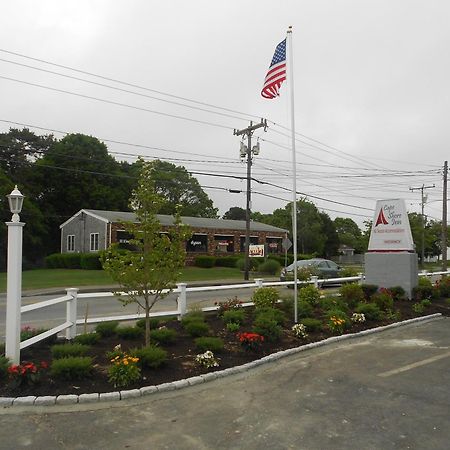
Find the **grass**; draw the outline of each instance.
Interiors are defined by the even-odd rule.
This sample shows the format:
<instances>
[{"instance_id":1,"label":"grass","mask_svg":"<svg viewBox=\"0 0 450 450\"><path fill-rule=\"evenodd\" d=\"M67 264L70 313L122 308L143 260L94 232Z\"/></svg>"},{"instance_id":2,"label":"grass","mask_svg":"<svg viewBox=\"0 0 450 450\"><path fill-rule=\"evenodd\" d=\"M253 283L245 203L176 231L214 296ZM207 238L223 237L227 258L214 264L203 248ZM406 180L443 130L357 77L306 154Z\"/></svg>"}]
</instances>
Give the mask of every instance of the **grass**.
<instances>
[{"instance_id":1,"label":"grass","mask_svg":"<svg viewBox=\"0 0 450 450\"><path fill-rule=\"evenodd\" d=\"M22 288L25 290L30 289L39 289L59 287L68 287L91 286L113 285L114 283L107 273L101 270L60 269L36 269L23 272ZM216 267L207 269L195 267L186 267L182 269L181 281L189 282L196 281L203 281L233 279L243 279L243 273L236 268ZM6 292L6 272L0 273L0 292Z\"/></svg>"}]
</instances>

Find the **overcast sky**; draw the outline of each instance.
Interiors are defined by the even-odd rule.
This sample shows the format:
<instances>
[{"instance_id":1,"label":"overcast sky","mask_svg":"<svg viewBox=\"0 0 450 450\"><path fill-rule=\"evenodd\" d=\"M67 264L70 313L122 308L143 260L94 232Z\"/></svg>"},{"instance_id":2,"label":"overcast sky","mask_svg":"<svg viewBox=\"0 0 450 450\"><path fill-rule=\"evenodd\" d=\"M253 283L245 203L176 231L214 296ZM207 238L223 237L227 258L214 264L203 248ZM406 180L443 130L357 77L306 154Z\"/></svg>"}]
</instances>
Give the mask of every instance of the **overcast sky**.
<instances>
[{"instance_id":1,"label":"overcast sky","mask_svg":"<svg viewBox=\"0 0 450 450\"><path fill-rule=\"evenodd\" d=\"M442 219L442 165L450 155L450 88L450 3L446 0L348 0L236 1L178 1L129 0L125 2L90 0L2 1L0 21L0 132L6 132L15 123L26 124L37 133L46 133L45 129L90 134L104 141L116 158L123 159L114 151L168 159L194 172L245 177L246 168L239 158L239 137L233 135L233 128L243 128L262 117L269 121L269 130L255 132L254 139L260 137L261 154L254 159L253 174L256 179L276 186L253 183L253 210L269 213L292 199L292 155L290 147L289 87L284 85L280 97L270 101L260 96L261 87L276 46L286 35L287 26L293 25L293 44L297 162L297 188L331 216L351 217L361 225L366 218L371 218L376 199L405 198L409 211L420 211L420 191L411 192L408 188L433 185L437 187L425 190L428 195L425 211L430 218ZM245 193L231 194L226 189L245 189L245 180L202 175L197 178L222 214L233 206L245 207ZM131 86L30 59L34 58L135 85ZM110 86L102 86L34 69L43 69Z\"/></svg>"}]
</instances>

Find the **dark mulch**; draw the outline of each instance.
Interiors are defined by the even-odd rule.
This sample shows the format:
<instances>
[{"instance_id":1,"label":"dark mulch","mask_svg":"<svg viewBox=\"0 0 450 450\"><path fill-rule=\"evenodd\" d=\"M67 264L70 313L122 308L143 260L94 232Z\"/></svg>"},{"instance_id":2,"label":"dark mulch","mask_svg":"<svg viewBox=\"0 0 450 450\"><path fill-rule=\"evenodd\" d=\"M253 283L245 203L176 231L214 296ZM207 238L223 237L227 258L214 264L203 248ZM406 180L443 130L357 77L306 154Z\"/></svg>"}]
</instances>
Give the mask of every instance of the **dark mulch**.
<instances>
[{"instance_id":1,"label":"dark mulch","mask_svg":"<svg viewBox=\"0 0 450 450\"><path fill-rule=\"evenodd\" d=\"M232 367L249 362L275 352L322 340L333 335L328 331L310 332L308 338L304 340L300 340L291 333L292 320L287 320L281 338L278 342L265 342L258 353L251 353L243 350L235 334L227 331L221 319L215 313L207 316L207 321L211 329L211 334L222 338L225 343L225 351L216 355L220 360L220 367L213 369L206 369L198 366L193 359L198 352L195 347L194 341L183 329L178 321L174 320L167 322L166 326L177 331L176 343L164 347L168 354L168 361L158 369L143 369L142 374L142 381L126 388L131 389L174 381L213 371ZM110 361L106 356L106 352L111 351L117 344L121 344L123 350L143 346L143 340L120 340L116 337L102 339L91 349L90 356L94 357L95 369L94 375L88 379L69 382L52 379L45 370L37 386L23 386L18 390L4 384L0 387L0 396L9 396L78 394L96 392L108 392L116 390L107 380L107 371L110 365ZM412 310L412 301L397 301L394 308L399 311L401 320L405 320L422 315L437 313L450 316L450 307L442 300L436 300L421 314L415 314ZM51 363L50 345L44 342L22 351L21 356L22 361L32 361L36 363L43 361ZM395 320L385 320L380 322L367 322L360 324L354 324L345 333L355 333L363 330L393 323ZM248 310L248 322L241 327L240 331L251 331L252 310ZM321 313L317 311L318 319Z\"/></svg>"}]
</instances>

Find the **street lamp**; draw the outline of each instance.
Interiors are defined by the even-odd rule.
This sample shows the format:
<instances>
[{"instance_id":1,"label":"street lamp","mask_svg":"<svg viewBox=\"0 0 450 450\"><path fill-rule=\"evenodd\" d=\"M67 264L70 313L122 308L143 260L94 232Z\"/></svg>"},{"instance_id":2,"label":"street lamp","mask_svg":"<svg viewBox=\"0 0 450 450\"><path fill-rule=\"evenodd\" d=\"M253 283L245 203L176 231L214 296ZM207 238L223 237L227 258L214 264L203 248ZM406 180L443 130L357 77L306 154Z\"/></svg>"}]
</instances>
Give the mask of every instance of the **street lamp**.
<instances>
[{"instance_id":1,"label":"street lamp","mask_svg":"<svg viewBox=\"0 0 450 450\"><path fill-rule=\"evenodd\" d=\"M22 276L22 251L23 229L24 223L20 222L19 214L22 209L23 201L24 197L18 189L16 185L13 191L7 196L12 217L11 222L6 222L8 229L7 273L7 291L6 314L6 326L5 355L15 364L20 364L20 336L21 314Z\"/></svg>"}]
</instances>

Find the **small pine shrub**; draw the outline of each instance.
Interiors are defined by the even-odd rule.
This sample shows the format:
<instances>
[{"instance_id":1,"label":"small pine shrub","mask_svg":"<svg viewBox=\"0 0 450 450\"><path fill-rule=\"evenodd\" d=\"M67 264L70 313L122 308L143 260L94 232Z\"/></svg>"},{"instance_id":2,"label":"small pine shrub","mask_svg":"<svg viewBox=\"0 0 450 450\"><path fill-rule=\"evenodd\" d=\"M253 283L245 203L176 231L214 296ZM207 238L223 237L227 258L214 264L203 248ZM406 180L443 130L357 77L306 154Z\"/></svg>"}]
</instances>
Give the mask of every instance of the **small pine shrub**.
<instances>
[{"instance_id":1,"label":"small pine shrub","mask_svg":"<svg viewBox=\"0 0 450 450\"><path fill-rule=\"evenodd\" d=\"M226 311L222 314L222 318L225 324L232 323L242 324L245 320L245 311L242 309L234 309Z\"/></svg>"},{"instance_id":2,"label":"small pine shrub","mask_svg":"<svg viewBox=\"0 0 450 450\"><path fill-rule=\"evenodd\" d=\"M314 314L314 307L309 303L305 301L299 301L297 307L297 313L299 318L303 318L312 317Z\"/></svg>"},{"instance_id":3,"label":"small pine shrub","mask_svg":"<svg viewBox=\"0 0 450 450\"><path fill-rule=\"evenodd\" d=\"M96 333L100 335L102 337L109 337L115 335L118 327L119 323L118 321L111 321L107 322L103 322L98 324L95 329Z\"/></svg>"},{"instance_id":4,"label":"small pine shrub","mask_svg":"<svg viewBox=\"0 0 450 450\"><path fill-rule=\"evenodd\" d=\"M341 295L341 297L348 305L351 308L355 307L359 303L365 300L364 292L362 288L359 284L353 283L343 285L339 288L339 292Z\"/></svg>"},{"instance_id":5,"label":"small pine shrub","mask_svg":"<svg viewBox=\"0 0 450 450\"><path fill-rule=\"evenodd\" d=\"M252 300L256 309L260 308L273 307L277 301L279 297L279 293L275 288L271 287L262 287L255 290L252 296Z\"/></svg>"},{"instance_id":6,"label":"small pine shrub","mask_svg":"<svg viewBox=\"0 0 450 450\"><path fill-rule=\"evenodd\" d=\"M322 329L323 325L322 321L312 318L305 318L300 320L300 323L304 325L306 328L307 332L318 331Z\"/></svg>"},{"instance_id":7,"label":"small pine shrub","mask_svg":"<svg viewBox=\"0 0 450 450\"><path fill-rule=\"evenodd\" d=\"M311 285L307 285L307 286L300 288L298 292L298 298L300 301L304 301L310 303L308 304L314 305L318 304L318 303L320 299L320 292L315 286Z\"/></svg>"},{"instance_id":8,"label":"small pine shrub","mask_svg":"<svg viewBox=\"0 0 450 450\"><path fill-rule=\"evenodd\" d=\"M94 333L86 333L78 335L74 338L74 342L79 344L88 345L94 345L99 341L100 337L98 334Z\"/></svg>"},{"instance_id":9,"label":"small pine shrub","mask_svg":"<svg viewBox=\"0 0 450 450\"><path fill-rule=\"evenodd\" d=\"M175 330L163 327L163 328L154 329L150 331L150 339L151 341L155 341L160 344L163 345L169 345L174 343L176 339L177 334Z\"/></svg>"},{"instance_id":10,"label":"small pine shrub","mask_svg":"<svg viewBox=\"0 0 450 450\"><path fill-rule=\"evenodd\" d=\"M197 256L194 261L194 265L198 267L205 268L210 268L214 267L216 259L214 256L203 255L201 256Z\"/></svg>"},{"instance_id":11,"label":"small pine shrub","mask_svg":"<svg viewBox=\"0 0 450 450\"><path fill-rule=\"evenodd\" d=\"M149 320L150 330L154 329L158 327L160 323L160 319L158 318L152 318L152 316ZM136 321L136 326L145 330L145 323L146 319L144 318Z\"/></svg>"},{"instance_id":12,"label":"small pine shrub","mask_svg":"<svg viewBox=\"0 0 450 450\"><path fill-rule=\"evenodd\" d=\"M144 333L144 331L142 328L133 326L126 326L124 327L118 327L116 330L116 334L121 338L127 340L134 340L138 339L142 337Z\"/></svg>"},{"instance_id":13,"label":"small pine shrub","mask_svg":"<svg viewBox=\"0 0 450 450\"><path fill-rule=\"evenodd\" d=\"M138 365L144 368L152 368L152 369L160 367L167 359L167 352L159 347L151 345L137 349L132 349L129 353L133 356L139 358Z\"/></svg>"},{"instance_id":14,"label":"small pine shrub","mask_svg":"<svg viewBox=\"0 0 450 450\"><path fill-rule=\"evenodd\" d=\"M90 346L78 343L68 343L64 344L60 344L54 345L50 348L53 359L59 359L73 357L78 357L85 356L88 352L90 350Z\"/></svg>"},{"instance_id":15,"label":"small pine shrub","mask_svg":"<svg viewBox=\"0 0 450 450\"><path fill-rule=\"evenodd\" d=\"M370 284L362 284L361 287L363 290L365 298L366 301L370 301L371 296L377 292L378 290L378 285Z\"/></svg>"},{"instance_id":16,"label":"small pine shrub","mask_svg":"<svg viewBox=\"0 0 450 450\"><path fill-rule=\"evenodd\" d=\"M262 317L273 320L279 325L282 325L285 319L285 315L284 312L278 309L274 308L262 308L260 309L255 311L255 319Z\"/></svg>"},{"instance_id":17,"label":"small pine shrub","mask_svg":"<svg viewBox=\"0 0 450 450\"><path fill-rule=\"evenodd\" d=\"M383 313L378 306L374 303L361 303L356 307L355 312L364 314L366 320L371 321L378 321L383 319L384 315Z\"/></svg>"},{"instance_id":18,"label":"small pine shrub","mask_svg":"<svg viewBox=\"0 0 450 450\"><path fill-rule=\"evenodd\" d=\"M8 367L11 365L9 360L8 358L4 356L0 356L0 380L4 380L7 378L8 374Z\"/></svg>"},{"instance_id":19,"label":"small pine shrub","mask_svg":"<svg viewBox=\"0 0 450 450\"><path fill-rule=\"evenodd\" d=\"M184 327L186 331L190 336L195 337L206 336L209 332L209 327L205 322L197 321L192 321L184 325Z\"/></svg>"},{"instance_id":20,"label":"small pine shrub","mask_svg":"<svg viewBox=\"0 0 450 450\"><path fill-rule=\"evenodd\" d=\"M214 353L218 353L224 350L224 343L222 339L218 337L199 337L195 339L195 343L196 347L199 351L204 352L208 350Z\"/></svg>"},{"instance_id":21,"label":"small pine shrub","mask_svg":"<svg viewBox=\"0 0 450 450\"><path fill-rule=\"evenodd\" d=\"M268 260L264 262L259 265L258 270L260 273L272 275L276 275L279 271L281 266L280 265L277 261L268 259Z\"/></svg>"},{"instance_id":22,"label":"small pine shrub","mask_svg":"<svg viewBox=\"0 0 450 450\"><path fill-rule=\"evenodd\" d=\"M257 333L261 335L265 338L270 341L278 341L281 335L282 329L277 323L277 321L271 318L264 315L261 315L257 317L256 316L253 327L253 332Z\"/></svg>"},{"instance_id":23,"label":"small pine shrub","mask_svg":"<svg viewBox=\"0 0 450 450\"><path fill-rule=\"evenodd\" d=\"M87 378L91 376L93 369L92 358L88 357L75 356L54 360L51 365L50 372L52 377L61 379L70 380L75 380Z\"/></svg>"}]
</instances>

